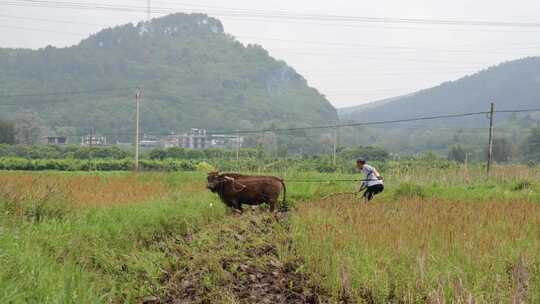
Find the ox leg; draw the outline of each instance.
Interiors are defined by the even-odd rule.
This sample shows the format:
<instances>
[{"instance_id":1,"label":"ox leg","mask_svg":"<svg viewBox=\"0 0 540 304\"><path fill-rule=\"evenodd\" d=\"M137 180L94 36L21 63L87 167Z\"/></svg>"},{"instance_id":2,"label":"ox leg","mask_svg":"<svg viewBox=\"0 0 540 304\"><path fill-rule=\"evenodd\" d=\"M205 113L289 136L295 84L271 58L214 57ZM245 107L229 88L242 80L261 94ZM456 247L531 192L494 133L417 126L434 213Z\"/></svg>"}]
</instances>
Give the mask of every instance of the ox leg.
<instances>
[{"instance_id":1,"label":"ox leg","mask_svg":"<svg viewBox=\"0 0 540 304\"><path fill-rule=\"evenodd\" d=\"M230 208L235 208L235 204L231 201L230 200L226 200L225 202L224 200L225 205Z\"/></svg>"},{"instance_id":2,"label":"ox leg","mask_svg":"<svg viewBox=\"0 0 540 304\"><path fill-rule=\"evenodd\" d=\"M243 211L242 204L236 200L235 200L231 203L233 203L233 207L241 213L243 213Z\"/></svg>"},{"instance_id":3,"label":"ox leg","mask_svg":"<svg viewBox=\"0 0 540 304\"><path fill-rule=\"evenodd\" d=\"M270 206L270 212L274 212L275 210L275 206L276 208L277 201L273 199L269 200L268 199L268 203Z\"/></svg>"}]
</instances>

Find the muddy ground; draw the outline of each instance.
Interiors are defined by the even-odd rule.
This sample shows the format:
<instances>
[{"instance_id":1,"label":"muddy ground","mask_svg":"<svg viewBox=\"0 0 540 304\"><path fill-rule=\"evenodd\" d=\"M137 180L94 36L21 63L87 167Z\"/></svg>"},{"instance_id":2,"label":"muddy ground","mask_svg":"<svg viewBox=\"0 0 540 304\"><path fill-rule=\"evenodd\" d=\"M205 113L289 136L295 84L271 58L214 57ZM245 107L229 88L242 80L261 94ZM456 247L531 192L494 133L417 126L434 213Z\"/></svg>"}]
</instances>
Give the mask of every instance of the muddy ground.
<instances>
[{"instance_id":1,"label":"muddy ground","mask_svg":"<svg viewBox=\"0 0 540 304\"><path fill-rule=\"evenodd\" d=\"M160 299L151 297L147 303L329 303L329 298L325 292L314 284L302 270L303 262L292 255L291 242L288 233L287 214L272 215L266 210L252 209L240 214L231 214L222 221L206 226L201 230L183 237L169 254L173 255L176 262L162 279L166 294Z\"/></svg>"}]
</instances>

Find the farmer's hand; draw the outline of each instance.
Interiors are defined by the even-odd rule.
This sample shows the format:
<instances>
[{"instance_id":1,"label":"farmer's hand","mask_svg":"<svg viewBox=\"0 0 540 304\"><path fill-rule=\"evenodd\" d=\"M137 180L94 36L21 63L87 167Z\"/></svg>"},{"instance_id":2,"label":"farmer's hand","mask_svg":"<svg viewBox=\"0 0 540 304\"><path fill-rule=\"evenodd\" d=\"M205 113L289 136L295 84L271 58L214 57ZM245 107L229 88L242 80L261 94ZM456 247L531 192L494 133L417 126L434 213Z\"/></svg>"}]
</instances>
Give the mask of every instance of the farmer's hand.
<instances>
[{"instance_id":1,"label":"farmer's hand","mask_svg":"<svg viewBox=\"0 0 540 304\"><path fill-rule=\"evenodd\" d=\"M382 181L383 179L383 177L382 176L378 176L377 179Z\"/></svg>"}]
</instances>

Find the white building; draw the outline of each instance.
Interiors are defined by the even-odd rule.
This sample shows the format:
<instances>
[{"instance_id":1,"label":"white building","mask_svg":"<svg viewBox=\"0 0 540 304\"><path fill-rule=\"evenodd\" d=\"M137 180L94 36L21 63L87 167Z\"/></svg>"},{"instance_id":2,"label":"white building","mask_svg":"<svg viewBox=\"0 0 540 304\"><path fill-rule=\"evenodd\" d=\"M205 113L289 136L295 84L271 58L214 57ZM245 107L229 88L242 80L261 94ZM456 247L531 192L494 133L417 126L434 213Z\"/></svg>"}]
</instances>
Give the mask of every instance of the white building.
<instances>
[{"instance_id":1,"label":"white building","mask_svg":"<svg viewBox=\"0 0 540 304\"><path fill-rule=\"evenodd\" d=\"M153 148L160 147L161 145L161 141L159 137L155 136L150 136L144 135L140 141L139 143L140 147L149 148Z\"/></svg>"},{"instance_id":2,"label":"white building","mask_svg":"<svg viewBox=\"0 0 540 304\"><path fill-rule=\"evenodd\" d=\"M223 135L215 134L210 136L210 146L214 148L231 148L242 147L244 143L244 138L240 136L234 135Z\"/></svg>"},{"instance_id":3,"label":"white building","mask_svg":"<svg viewBox=\"0 0 540 304\"><path fill-rule=\"evenodd\" d=\"M81 138L81 146L106 146L107 144L107 140L105 136L90 135L86 135Z\"/></svg>"},{"instance_id":4,"label":"white building","mask_svg":"<svg viewBox=\"0 0 540 304\"><path fill-rule=\"evenodd\" d=\"M206 149L208 144L208 140L205 129L198 129L192 128L189 133L180 134L176 135L175 134L167 136L163 143L164 148L176 147L180 147L188 149Z\"/></svg>"}]
</instances>

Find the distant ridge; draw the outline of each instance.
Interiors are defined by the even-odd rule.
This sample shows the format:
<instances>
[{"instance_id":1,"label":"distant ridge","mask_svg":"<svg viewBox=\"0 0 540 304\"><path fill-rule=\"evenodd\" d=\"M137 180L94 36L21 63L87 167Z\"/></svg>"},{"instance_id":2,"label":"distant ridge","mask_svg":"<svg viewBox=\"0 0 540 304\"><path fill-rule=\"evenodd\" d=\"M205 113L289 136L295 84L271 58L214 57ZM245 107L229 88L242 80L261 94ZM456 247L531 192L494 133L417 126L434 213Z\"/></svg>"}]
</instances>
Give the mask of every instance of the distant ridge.
<instances>
[{"instance_id":1,"label":"distant ridge","mask_svg":"<svg viewBox=\"0 0 540 304\"><path fill-rule=\"evenodd\" d=\"M345 120L365 121L376 120L389 120L432 115L485 111L489 109L490 102L495 102L497 109L517 109L536 108L540 107L540 57L530 57L503 63L455 81L446 82L438 86L411 94L387 99L355 107L339 109L340 119ZM486 120L481 117L471 119L451 120L432 122L422 124L454 125L458 123L464 125L484 125ZM498 119L503 119L510 115L498 115Z\"/></svg>"},{"instance_id":2,"label":"distant ridge","mask_svg":"<svg viewBox=\"0 0 540 304\"><path fill-rule=\"evenodd\" d=\"M378 107L393 101L406 97L410 95L414 95L414 93L410 94L388 98L371 102L366 103L361 105L341 108L338 108L338 114L341 120L354 120L354 115L359 112L369 109Z\"/></svg>"}]
</instances>

